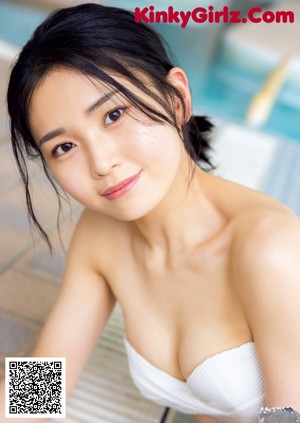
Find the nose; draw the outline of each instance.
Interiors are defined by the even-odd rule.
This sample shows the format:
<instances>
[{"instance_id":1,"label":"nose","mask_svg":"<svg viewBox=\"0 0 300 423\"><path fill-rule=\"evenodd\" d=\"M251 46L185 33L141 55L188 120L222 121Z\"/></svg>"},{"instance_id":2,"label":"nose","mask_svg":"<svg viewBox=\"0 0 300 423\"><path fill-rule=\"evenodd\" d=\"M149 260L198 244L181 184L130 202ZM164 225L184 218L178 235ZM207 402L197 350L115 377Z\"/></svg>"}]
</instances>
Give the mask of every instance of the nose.
<instances>
[{"instance_id":1,"label":"nose","mask_svg":"<svg viewBox=\"0 0 300 423\"><path fill-rule=\"evenodd\" d=\"M99 139L89 144L88 153L88 158L89 166L92 177L97 178L108 175L113 169L121 163L120 155L117 150L112 140L103 140L99 141Z\"/></svg>"}]
</instances>

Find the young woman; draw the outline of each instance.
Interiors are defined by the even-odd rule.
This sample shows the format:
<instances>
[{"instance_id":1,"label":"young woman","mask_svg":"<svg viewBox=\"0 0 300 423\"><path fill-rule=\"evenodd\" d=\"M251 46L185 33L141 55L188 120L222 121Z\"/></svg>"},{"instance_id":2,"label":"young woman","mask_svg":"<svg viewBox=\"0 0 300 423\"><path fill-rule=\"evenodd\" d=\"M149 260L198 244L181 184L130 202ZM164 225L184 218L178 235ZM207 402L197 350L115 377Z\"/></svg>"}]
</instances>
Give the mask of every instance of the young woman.
<instances>
[{"instance_id":1,"label":"young woman","mask_svg":"<svg viewBox=\"0 0 300 423\"><path fill-rule=\"evenodd\" d=\"M300 410L300 335L300 228L299 219L287 208L270 197L208 173L208 144L204 136L211 126L205 118L193 119L188 81L184 71L171 63L157 34L144 24L136 24L130 11L93 4L86 4L54 12L38 29L22 51L12 70L8 91L8 103L14 152L25 184L30 215L47 241L47 235L40 226L32 209L26 167L27 157L39 157L48 176L66 192L85 206L71 242L61 289L32 356L65 356L67 361L67 393L71 391L110 315L116 301L121 304L126 328L125 341L131 374L142 394L159 403L193 415L196 422L255 422L261 407L292 407ZM82 340L80 349L72 349L78 338Z\"/></svg>"}]
</instances>

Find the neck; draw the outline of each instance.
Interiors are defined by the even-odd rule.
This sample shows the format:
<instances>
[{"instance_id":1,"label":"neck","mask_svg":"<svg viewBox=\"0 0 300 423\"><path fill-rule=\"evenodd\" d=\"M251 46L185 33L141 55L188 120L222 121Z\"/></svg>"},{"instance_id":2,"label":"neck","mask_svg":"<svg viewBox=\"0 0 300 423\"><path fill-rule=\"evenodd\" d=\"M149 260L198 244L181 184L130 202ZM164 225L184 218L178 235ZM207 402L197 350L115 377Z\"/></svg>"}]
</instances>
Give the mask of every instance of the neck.
<instances>
[{"instance_id":1,"label":"neck","mask_svg":"<svg viewBox=\"0 0 300 423\"><path fill-rule=\"evenodd\" d=\"M197 166L193 171L189 163L184 172L184 177L179 172L166 198L152 211L147 215L133 222L134 228L136 235L143 243L150 254L165 262L168 258L173 257L188 251L197 245L206 243L218 233L224 225L224 218L220 213L208 196L205 189L205 179L209 176Z\"/></svg>"}]
</instances>

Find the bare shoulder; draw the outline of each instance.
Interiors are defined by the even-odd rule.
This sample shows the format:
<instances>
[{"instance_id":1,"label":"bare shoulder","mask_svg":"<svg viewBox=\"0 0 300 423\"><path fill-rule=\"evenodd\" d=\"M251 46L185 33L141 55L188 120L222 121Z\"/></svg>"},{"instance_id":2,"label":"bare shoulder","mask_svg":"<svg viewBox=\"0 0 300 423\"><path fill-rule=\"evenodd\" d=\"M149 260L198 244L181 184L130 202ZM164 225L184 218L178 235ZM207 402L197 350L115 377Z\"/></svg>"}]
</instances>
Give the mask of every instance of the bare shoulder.
<instances>
[{"instance_id":1,"label":"bare shoulder","mask_svg":"<svg viewBox=\"0 0 300 423\"><path fill-rule=\"evenodd\" d=\"M300 269L299 265L300 259L300 219L287 207L268 195L228 181L220 181L220 185L229 197L228 204L223 201L227 207L226 211L229 216L231 235L229 259L230 279L244 309L248 320L254 324L254 321L259 321L258 317L260 308L266 309L266 303L272 298L283 298L283 290L285 295L293 295L293 289L300 290ZM298 295L298 305L300 310L300 295Z\"/></svg>"},{"instance_id":2,"label":"bare shoulder","mask_svg":"<svg viewBox=\"0 0 300 423\"><path fill-rule=\"evenodd\" d=\"M271 202L270 206L246 211L237 218L230 260L231 276L256 346L263 373L266 392L266 405L271 406L291 406L300 410L300 397L299 393L300 375L299 367L300 345L299 327L300 320L300 221L298 217L284 207Z\"/></svg>"},{"instance_id":3,"label":"bare shoulder","mask_svg":"<svg viewBox=\"0 0 300 423\"><path fill-rule=\"evenodd\" d=\"M268 266L269 269L288 262L285 260L291 260L300 253L300 219L290 210L279 203L271 201L269 205L264 204L262 207L258 202L257 207L246 209L234 218L234 224L231 253L231 263L236 272L242 272L251 275L253 272L256 276L258 272L266 272Z\"/></svg>"},{"instance_id":4,"label":"bare shoulder","mask_svg":"<svg viewBox=\"0 0 300 423\"><path fill-rule=\"evenodd\" d=\"M81 237L94 238L94 237L103 236L107 233L112 231L115 226L122 226L123 221L122 223L106 215L98 213L88 209L84 209L79 219L74 232L74 235L77 234Z\"/></svg>"},{"instance_id":5,"label":"bare shoulder","mask_svg":"<svg viewBox=\"0 0 300 423\"><path fill-rule=\"evenodd\" d=\"M262 286L262 279L265 280L264 284L269 284L270 289L274 280L273 275L277 279L279 270L287 274L292 265L299 263L300 257L300 219L293 212L283 205L272 199L268 202L262 202L253 203L252 207L246 208L233 219L233 231L230 261L233 279L242 292L245 290L245 283L239 280L247 281L248 286L257 289Z\"/></svg>"},{"instance_id":6,"label":"bare shoulder","mask_svg":"<svg viewBox=\"0 0 300 423\"><path fill-rule=\"evenodd\" d=\"M101 265L101 261L103 264L108 261L106 259L112 254L113 248L117 238L120 240L122 236L125 236L125 226L123 222L120 222L108 216L100 214L90 210L85 209L82 213L76 226L72 238L68 255L73 260L78 258L82 261L87 259L91 266L95 266L98 270Z\"/></svg>"}]
</instances>

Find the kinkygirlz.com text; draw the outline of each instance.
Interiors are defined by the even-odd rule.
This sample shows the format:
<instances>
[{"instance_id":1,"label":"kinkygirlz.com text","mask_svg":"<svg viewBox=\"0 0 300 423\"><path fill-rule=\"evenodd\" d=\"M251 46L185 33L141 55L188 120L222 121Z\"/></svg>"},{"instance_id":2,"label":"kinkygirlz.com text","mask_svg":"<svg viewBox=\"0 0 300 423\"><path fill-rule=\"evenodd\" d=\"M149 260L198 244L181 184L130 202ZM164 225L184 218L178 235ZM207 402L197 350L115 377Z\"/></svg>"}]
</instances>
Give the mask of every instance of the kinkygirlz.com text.
<instances>
[{"instance_id":1,"label":"kinkygirlz.com text","mask_svg":"<svg viewBox=\"0 0 300 423\"><path fill-rule=\"evenodd\" d=\"M212 6L205 8L200 6L189 11L183 11L175 10L173 6L169 6L166 10L156 10L155 6L144 7L145 8L136 7L134 12L136 23L161 23L180 24L181 28L186 28L189 23L192 22L197 24L214 23L228 23L232 24L245 23L249 22L258 24L263 22L266 23L294 23L295 17L293 11L265 10L259 7L254 7L248 10L246 16L243 16L241 11L237 10L232 10L227 6L217 10Z\"/></svg>"}]
</instances>

